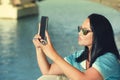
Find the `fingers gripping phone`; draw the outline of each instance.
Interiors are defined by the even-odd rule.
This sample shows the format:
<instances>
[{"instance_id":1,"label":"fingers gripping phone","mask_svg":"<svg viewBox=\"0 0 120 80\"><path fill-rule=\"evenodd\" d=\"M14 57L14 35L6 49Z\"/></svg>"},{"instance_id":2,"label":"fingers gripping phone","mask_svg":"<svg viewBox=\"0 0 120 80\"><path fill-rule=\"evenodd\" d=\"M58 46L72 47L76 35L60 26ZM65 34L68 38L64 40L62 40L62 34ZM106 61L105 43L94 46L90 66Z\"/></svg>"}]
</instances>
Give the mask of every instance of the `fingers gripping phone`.
<instances>
[{"instance_id":1,"label":"fingers gripping phone","mask_svg":"<svg viewBox=\"0 0 120 80\"><path fill-rule=\"evenodd\" d=\"M39 24L38 34L42 37L41 38L40 42L44 45L48 44L47 43L47 40L45 34L45 30L47 30L48 26L48 17L46 16L42 16L41 19L41 24Z\"/></svg>"}]
</instances>

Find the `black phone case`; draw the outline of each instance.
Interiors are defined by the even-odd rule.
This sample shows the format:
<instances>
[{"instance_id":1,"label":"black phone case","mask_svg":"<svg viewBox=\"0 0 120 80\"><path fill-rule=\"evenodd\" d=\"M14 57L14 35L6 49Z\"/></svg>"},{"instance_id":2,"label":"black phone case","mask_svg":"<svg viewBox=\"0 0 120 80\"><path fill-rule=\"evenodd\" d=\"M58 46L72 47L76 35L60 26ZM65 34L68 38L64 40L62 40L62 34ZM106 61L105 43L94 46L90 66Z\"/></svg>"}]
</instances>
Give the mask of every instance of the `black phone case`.
<instances>
[{"instance_id":1,"label":"black phone case","mask_svg":"<svg viewBox=\"0 0 120 80\"><path fill-rule=\"evenodd\" d=\"M39 34L43 40L46 40L45 33L46 28L47 30L48 24L48 17L47 16L43 16L42 15L41 20L40 33Z\"/></svg>"}]
</instances>

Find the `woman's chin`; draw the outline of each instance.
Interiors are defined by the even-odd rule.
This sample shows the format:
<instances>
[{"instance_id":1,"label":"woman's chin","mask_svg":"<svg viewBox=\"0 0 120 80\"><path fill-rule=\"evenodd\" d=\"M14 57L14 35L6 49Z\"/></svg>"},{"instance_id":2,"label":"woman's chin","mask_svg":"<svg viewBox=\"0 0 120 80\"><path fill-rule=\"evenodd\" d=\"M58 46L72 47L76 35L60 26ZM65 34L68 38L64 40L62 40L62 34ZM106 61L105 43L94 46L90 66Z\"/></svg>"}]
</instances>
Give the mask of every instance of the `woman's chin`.
<instances>
[{"instance_id":1,"label":"woman's chin","mask_svg":"<svg viewBox=\"0 0 120 80\"><path fill-rule=\"evenodd\" d=\"M80 42L78 42L78 45L82 46L84 45Z\"/></svg>"}]
</instances>

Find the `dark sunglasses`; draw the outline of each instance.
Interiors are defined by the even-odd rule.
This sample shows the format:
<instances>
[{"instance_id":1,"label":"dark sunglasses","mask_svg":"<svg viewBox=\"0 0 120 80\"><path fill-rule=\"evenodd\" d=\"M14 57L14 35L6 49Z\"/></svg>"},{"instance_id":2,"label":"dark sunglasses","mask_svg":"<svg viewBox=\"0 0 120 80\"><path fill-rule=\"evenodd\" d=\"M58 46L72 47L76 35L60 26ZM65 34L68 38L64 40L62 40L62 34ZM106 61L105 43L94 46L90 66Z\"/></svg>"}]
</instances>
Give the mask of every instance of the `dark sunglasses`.
<instances>
[{"instance_id":1,"label":"dark sunglasses","mask_svg":"<svg viewBox=\"0 0 120 80\"><path fill-rule=\"evenodd\" d=\"M85 29L80 26L78 26L78 32L80 32L82 30L83 35L87 35L89 32L93 32L90 30Z\"/></svg>"}]
</instances>

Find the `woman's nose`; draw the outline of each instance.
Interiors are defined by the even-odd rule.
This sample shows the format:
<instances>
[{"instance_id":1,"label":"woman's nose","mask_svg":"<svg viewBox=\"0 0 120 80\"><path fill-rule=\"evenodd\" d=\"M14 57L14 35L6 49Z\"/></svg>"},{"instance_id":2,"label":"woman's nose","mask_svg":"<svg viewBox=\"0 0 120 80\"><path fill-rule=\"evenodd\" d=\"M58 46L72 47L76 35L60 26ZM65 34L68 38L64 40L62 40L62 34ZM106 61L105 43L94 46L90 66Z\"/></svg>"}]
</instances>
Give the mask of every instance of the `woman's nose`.
<instances>
[{"instance_id":1,"label":"woman's nose","mask_svg":"<svg viewBox=\"0 0 120 80\"><path fill-rule=\"evenodd\" d=\"M78 35L81 36L82 35L82 31L78 32Z\"/></svg>"}]
</instances>

